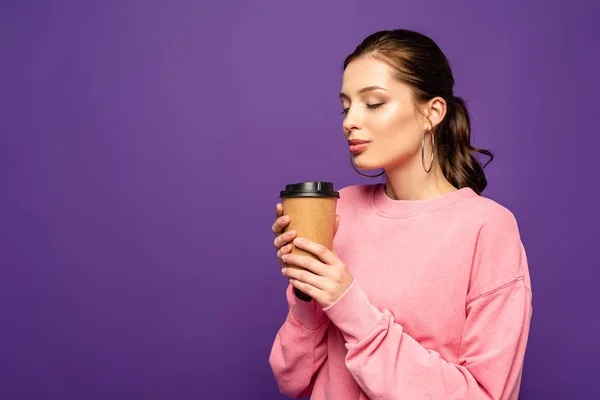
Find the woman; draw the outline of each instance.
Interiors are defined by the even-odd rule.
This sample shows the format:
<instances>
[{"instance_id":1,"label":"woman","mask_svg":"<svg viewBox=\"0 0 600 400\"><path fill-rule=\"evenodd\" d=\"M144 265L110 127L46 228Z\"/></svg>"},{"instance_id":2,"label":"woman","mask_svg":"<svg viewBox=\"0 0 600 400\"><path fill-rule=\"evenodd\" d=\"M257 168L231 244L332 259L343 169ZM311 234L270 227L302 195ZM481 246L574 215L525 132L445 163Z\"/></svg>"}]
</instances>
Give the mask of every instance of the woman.
<instances>
[{"instance_id":1,"label":"woman","mask_svg":"<svg viewBox=\"0 0 600 400\"><path fill-rule=\"evenodd\" d=\"M470 143L470 121L464 101L453 94L453 77L446 57L429 37L407 30L382 31L367 37L345 61L340 98L343 106L343 132L349 143L352 166L368 170L383 168L386 183L346 187L339 191L337 229L332 252L292 233L281 234L290 221L277 204L277 219L272 228L283 274L291 280L286 294L290 309L272 347L270 363L281 392L296 399L311 394L311 399L353 400L358 399L517 399L531 316L531 287L526 257L513 213L481 194L487 183L482 167L472 153L494 156L488 151L474 148ZM317 256L320 260L289 254L292 244ZM293 296L294 287L314 298L307 303Z\"/></svg>"}]
</instances>

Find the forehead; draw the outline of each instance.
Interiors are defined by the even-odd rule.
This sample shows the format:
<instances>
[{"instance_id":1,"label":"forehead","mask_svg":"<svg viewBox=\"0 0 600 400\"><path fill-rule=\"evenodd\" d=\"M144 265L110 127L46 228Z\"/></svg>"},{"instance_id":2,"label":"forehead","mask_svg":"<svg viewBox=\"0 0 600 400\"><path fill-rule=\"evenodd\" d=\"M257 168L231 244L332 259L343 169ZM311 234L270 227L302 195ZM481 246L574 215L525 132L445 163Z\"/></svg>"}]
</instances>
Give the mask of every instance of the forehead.
<instances>
[{"instance_id":1,"label":"forehead","mask_svg":"<svg viewBox=\"0 0 600 400\"><path fill-rule=\"evenodd\" d=\"M350 94L364 87L376 85L385 87L389 87L392 81L392 69L384 62L372 57L362 57L352 61L346 68L343 74L342 81L342 92Z\"/></svg>"}]
</instances>

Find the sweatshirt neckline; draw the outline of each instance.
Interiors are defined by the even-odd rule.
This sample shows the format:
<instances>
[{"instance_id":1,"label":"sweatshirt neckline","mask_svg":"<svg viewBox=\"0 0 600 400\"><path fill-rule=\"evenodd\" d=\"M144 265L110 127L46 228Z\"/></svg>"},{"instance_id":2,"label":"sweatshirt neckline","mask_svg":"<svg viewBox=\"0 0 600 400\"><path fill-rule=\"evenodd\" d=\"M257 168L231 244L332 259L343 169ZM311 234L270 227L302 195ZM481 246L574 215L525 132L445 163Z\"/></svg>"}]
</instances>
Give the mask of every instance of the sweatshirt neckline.
<instances>
[{"instance_id":1,"label":"sweatshirt neckline","mask_svg":"<svg viewBox=\"0 0 600 400\"><path fill-rule=\"evenodd\" d=\"M385 184L380 183L373 186L371 200L372 206L375 212L385 217L400 218L410 217L433 212L446 208L469 198L478 196L471 188L467 187L446 194L436 198L424 200L394 200L387 196L385 192Z\"/></svg>"}]
</instances>

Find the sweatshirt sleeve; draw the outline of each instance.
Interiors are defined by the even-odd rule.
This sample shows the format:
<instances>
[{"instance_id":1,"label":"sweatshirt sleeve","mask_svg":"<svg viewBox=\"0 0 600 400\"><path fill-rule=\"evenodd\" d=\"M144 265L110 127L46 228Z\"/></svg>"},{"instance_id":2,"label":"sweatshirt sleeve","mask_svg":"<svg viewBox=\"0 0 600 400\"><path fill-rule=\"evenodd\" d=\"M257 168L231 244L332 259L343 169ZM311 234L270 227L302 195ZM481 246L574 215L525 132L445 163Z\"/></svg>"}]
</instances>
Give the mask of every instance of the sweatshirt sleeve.
<instances>
[{"instance_id":1,"label":"sweatshirt sleeve","mask_svg":"<svg viewBox=\"0 0 600 400\"><path fill-rule=\"evenodd\" d=\"M411 399L488 399L513 400L517 398L532 312L532 300L525 254L519 237L503 228L515 228L510 222L496 227L486 227L480 232L472 269L469 295L466 299L466 318L458 358L454 360L444 360L438 352L424 347L404 331L403 326L395 322L394 317L387 308L381 311L371 304L357 282L336 302L324 310L331 322L339 328L345 338L347 351L346 365L361 388L371 399L388 400L404 398Z\"/></svg>"},{"instance_id":2,"label":"sweatshirt sleeve","mask_svg":"<svg viewBox=\"0 0 600 400\"><path fill-rule=\"evenodd\" d=\"M285 321L278 331L270 353L269 362L281 393L293 398L300 398L311 395L315 374L327 358L327 339L326 334L330 321L316 301L306 302L297 299L293 293L293 287L289 285L286 292L289 308Z\"/></svg>"}]
</instances>

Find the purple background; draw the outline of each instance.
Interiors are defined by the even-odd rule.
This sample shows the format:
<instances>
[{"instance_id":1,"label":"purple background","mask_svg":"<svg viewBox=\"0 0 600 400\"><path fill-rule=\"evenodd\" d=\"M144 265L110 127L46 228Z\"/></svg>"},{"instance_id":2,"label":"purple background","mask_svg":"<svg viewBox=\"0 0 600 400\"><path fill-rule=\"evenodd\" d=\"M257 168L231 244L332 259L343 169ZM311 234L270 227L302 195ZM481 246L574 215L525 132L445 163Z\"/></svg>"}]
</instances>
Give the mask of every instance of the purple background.
<instances>
[{"instance_id":1,"label":"purple background","mask_svg":"<svg viewBox=\"0 0 600 400\"><path fill-rule=\"evenodd\" d=\"M281 399L268 364L270 347L287 309L284 294L286 282L280 275L270 232L279 191L287 183L303 180L332 180L337 187L369 181L351 171L341 130L339 93L342 60L371 31L399 27L414 28L432 36L451 59L456 79L456 93L466 98L473 116L474 144L494 150L498 157L487 169L490 185L485 194L510 208L517 215L529 259L534 291L534 315L522 386L522 399L589 399L599 392L598 241L600 237L598 203L597 125L600 59L598 52L598 2L559 1L500 2L462 1L401 2L167 1L13 1L0 5L0 181L3 185L0 200L0 399Z\"/></svg>"}]
</instances>

